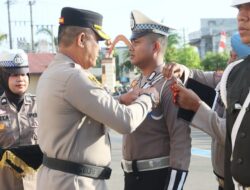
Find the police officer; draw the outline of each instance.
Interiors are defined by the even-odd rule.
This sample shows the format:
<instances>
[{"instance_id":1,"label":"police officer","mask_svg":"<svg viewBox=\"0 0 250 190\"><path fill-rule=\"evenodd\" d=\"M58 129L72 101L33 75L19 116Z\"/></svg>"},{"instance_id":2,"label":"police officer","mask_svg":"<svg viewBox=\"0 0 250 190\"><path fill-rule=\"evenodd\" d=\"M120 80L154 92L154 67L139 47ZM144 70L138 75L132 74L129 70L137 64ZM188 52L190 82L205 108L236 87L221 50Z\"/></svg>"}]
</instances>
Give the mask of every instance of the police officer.
<instances>
[{"instance_id":1,"label":"police officer","mask_svg":"<svg viewBox=\"0 0 250 190\"><path fill-rule=\"evenodd\" d=\"M25 173L31 168L23 161L27 161L27 159L21 159L24 158L17 155L23 155L27 152L35 150L28 147L34 147L32 146L27 146L37 144L37 130L38 126L37 115L37 111L35 98L33 95L26 93L29 83L29 78L28 74L29 72L28 59L26 54L23 50L17 49L19 50L11 50L0 52L0 76L4 90L3 94L0 98L0 178L1 190L34 190L36 187L36 173L34 169L32 173ZM28 161L33 159L31 153Z\"/></svg>"},{"instance_id":2,"label":"police officer","mask_svg":"<svg viewBox=\"0 0 250 190\"><path fill-rule=\"evenodd\" d=\"M140 96L129 106L122 105L107 92L94 77L87 70L96 64L99 48L98 41L108 39L108 37L102 30L102 16L96 12L68 7L64 7L61 12L59 31L59 51L52 62L47 69L42 75L38 83L37 89L38 109L38 118L40 123L40 127L38 133L39 144L44 154L43 165L38 173L38 190L50 189L71 190L106 190L107 186L105 180L109 178L111 173L109 166L111 161L110 146L110 142L108 132L109 127L122 134L129 133L135 130L138 125L144 120L153 105L157 105L159 95L155 88L151 88L142 92ZM152 99L153 95L156 99Z\"/></svg>"},{"instance_id":3,"label":"police officer","mask_svg":"<svg viewBox=\"0 0 250 190\"><path fill-rule=\"evenodd\" d=\"M249 77L250 61L250 57L248 56L245 58L232 63L228 66L223 74L221 82L221 96L224 103L226 107L227 113L226 117L227 119L226 123L227 133L226 137L225 158L225 190L236 190L240 189L245 190L250 189L250 151L249 147L250 139L250 131L249 124L250 120L249 103L250 96L249 93L250 81ZM232 5L238 9L238 14L237 16L239 33L243 43L248 44L250 43L250 34L248 29L250 24L250 0L234 0Z\"/></svg>"},{"instance_id":4,"label":"police officer","mask_svg":"<svg viewBox=\"0 0 250 190\"><path fill-rule=\"evenodd\" d=\"M214 88L218 92L218 96L215 100L213 109L210 107L203 101L191 90L185 88L175 83L173 87L175 93L177 94L176 103L181 107L185 109L192 110L195 114L191 122L192 126L199 129L203 131L212 137L211 152L212 150L212 161L213 169L218 181L219 185L219 190L224 190L224 155L223 155L225 147L226 129L226 114L224 110L224 105L221 100L220 93L220 84L216 85L219 81L220 77L216 75L216 72L207 72L196 70L190 70L183 65L175 64L170 64L165 66L164 71L164 75L168 78L174 75L178 77L187 78L186 76L193 78L198 81L204 84ZM231 38L231 44L232 48L229 63L239 59L244 58L250 54L250 47L242 43L237 32Z\"/></svg>"},{"instance_id":5,"label":"police officer","mask_svg":"<svg viewBox=\"0 0 250 190\"><path fill-rule=\"evenodd\" d=\"M170 88L171 80L166 82L161 73L164 66L164 54L167 44L167 38L169 27L152 20L139 11L135 10L131 12L131 26L132 34L131 39L132 45L130 49L131 57L131 63L138 67L142 74L136 80L132 82L132 89L126 94L120 96L120 101L129 104L128 99L131 93L140 89L146 89L151 86L154 86L160 94L160 105L154 108L136 131L131 134L124 135L123 142L123 156L122 165L125 175L125 190L139 190L137 189L151 190L155 189L160 190L166 189L173 190L182 189L187 175L190 161L191 140L190 135L190 129L184 121L177 119L177 108L173 103Z\"/></svg>"}]
</instances>

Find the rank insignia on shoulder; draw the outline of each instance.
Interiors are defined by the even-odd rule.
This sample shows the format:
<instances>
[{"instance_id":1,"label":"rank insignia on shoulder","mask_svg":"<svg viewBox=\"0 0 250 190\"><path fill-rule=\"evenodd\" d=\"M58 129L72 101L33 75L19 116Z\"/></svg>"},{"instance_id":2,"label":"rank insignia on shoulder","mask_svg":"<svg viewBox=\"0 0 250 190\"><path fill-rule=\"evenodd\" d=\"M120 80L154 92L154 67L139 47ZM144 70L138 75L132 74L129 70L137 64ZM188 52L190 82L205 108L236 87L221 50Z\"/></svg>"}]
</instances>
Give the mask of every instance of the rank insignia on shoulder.
<instances>
[{"instance_id":1,"label":"rank insignia on shoulder","mask_svg":"<svg viewBox=\"0 0 250 190\"><path fill-rule=\"evenodd\" d=\"M138 84L138 79L137 81L136 79L132 81L130 87L133 88Z\"/></svg>"},{"instance_id":2,"label":"rank insignia on shoulder","mask_svg":"<svg viewBox=\"0 0 250 190\"><path fill-rule=\"evenodd\" d=\"M3 105L7 104L7 98L5 97L4 96L1 100L1 104Z\"/></svg>"},{"instance_id":3,"label":"rank insignia on shoulder","mask_svg":"<svg viewBox=\"0 0 250 190\"><path fill-rule=\"evenodd\" d=\"M100 86L102 86L102 84L98 81L94 75L89 75L88 78L97 85Z\"/></svg>"}]
</instances>

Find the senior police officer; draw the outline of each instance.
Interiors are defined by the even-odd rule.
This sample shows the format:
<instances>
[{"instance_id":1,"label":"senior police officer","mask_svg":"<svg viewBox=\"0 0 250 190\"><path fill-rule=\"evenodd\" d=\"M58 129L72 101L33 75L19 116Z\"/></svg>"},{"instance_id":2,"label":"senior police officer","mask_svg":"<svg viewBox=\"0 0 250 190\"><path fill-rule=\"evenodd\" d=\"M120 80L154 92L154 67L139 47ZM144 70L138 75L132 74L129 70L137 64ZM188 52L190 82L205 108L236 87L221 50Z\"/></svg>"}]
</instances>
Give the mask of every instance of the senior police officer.
<instances>
[{"instance_id":1,"label":"senior police officer","mask_svg":"<svg viewBox=\"0 0 250 190\"><path fill-rule=\"evenodd\" d=\"M160 93L160 105L154 108L140 126L131 134L124 135L123 142L123 155L122 166L125 173L125 190L136 190L140 189L149 190L161 190L166 189L173 190L182 189L187 175L190 161L190 152L191 146L190 129L184 121L177 119L177 108L172 101L172 95L169 86L172 81L166 81L161 73L164 63L163 59L165 50L167 45L167 39L169 27L152 20L139 11L135 10L131 12L131 26L132 34L131 39L132 45L130 49L131 55L131 62L140 69L142 74L132 82L132 89L126 94L120 96L120 101L128 104L130 95L138 89L146 89L153 85Z\"/></svg>"},{"instance_id":2,"label":"senior police officer","mask_svg":"<svg viewBox=\"0 0 250 190\"><path fill-rule=\"evenodd\" d=\"M64 7L61 12L59 31L59 51L53 61L42 75L38 83L37 89L38 107L38 117L41 127L38 132L39 145L44 154L43 165L39 171L38 176L38 190L50 189L71 190L106 190L107 186L105 180L110 177L111 171L109 167L111 159L110 150L110 142L107 127L108 126L118 132L123 134L132 132L145 118L147 114L157 102L159 95L155 88L151 88L142 92L140 96L129 106L122 105L107 92L87 69L95 65L99 49L98 41L108 39L108 37L102 30L102 16L96 12L68 7ZM156 101L152 100L153 94L156 99Z\"/></svg>"},{"instance_id":3,"label":"senior police officer","mask_svg":"<svg viewBox=\"0 0 250 190\"><path fill-rule=\"evenodd\" d=\"M29 72L28 59L27 54L22 50L19 49L15 50L8 50L0 52L0 76L4 90L3 94L0 98L0 178L1 190L34 190L36 187L36 173L35 168L32 172L30 166L26 164L40 161L33 157L37 150L38 146L30 146L36 144L37 144L37 129L38 127L36 101L34 96L26 92L29 84L29 78L28 74Z\"/></svg>"},{"instance_id":4,"label":"senior police officer","mask_svg":"<svg viewBox=\"0 0 250 190\"><path fill-rule=\"evenodd\" d=\"M250 101L250 95L249 91L250 83L249 75L250 65L250 56L232 63L228 66L223 74L221 82L221 97L227 109L226 121L227 129L225 153L225 189L227 190L236 189L245 190L250 189L250 151L249 147L250 141L250 129L249 125L250 119L249 105ZM250 0L233 0L232 6L238 8L238 13L237 17L239 34L243 43L248 44L250 43Z\"/></svg>"}]
</instances>

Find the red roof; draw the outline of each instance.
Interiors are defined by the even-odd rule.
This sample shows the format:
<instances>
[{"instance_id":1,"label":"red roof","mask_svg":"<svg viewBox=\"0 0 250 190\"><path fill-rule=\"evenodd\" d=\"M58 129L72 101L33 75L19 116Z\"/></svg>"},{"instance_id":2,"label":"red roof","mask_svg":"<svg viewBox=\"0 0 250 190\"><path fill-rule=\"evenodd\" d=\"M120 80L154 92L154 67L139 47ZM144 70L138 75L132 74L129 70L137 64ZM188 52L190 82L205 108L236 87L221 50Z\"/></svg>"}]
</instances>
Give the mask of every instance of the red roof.
<instances>
[{"instance_id":1,"label":"red roof","mask_svg":"<svg viewBox=\"0 0 250 190\"><path fill-rule=\"evenodd\" d=\"M28 53L28 57L30 73L35 74L41 74L48 66L53 59L55 55L56 54L48 53Z\"/></svg>"}]
</instances>

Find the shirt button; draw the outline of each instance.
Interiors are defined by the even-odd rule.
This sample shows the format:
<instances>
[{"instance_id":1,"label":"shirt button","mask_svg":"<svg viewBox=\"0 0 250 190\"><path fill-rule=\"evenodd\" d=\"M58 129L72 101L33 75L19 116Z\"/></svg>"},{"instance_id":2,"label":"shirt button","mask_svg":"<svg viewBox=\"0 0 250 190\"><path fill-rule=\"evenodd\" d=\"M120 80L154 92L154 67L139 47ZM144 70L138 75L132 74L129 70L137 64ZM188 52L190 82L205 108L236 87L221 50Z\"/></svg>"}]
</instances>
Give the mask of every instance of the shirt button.
<instances>
[{"instance_id":1,"label":"shirt button","mask_svg":"<svg viewBox=\"0 0 250 190\"><path fill-rule=\"evenodd\" d=\"M243 163L243 159L242 158L238 158L237 160L237 164L242 164Z\"/></svg>"},{"instance_id":2,"label":"shirt button","mask_svg":"<svg viewBox=\"0 0 250 190\"><path fill-rule=\"evenodd\" d=\"M246 133L245 132L241 132L240 134L240 138L245 138L246 137Z\"/></svg>"}]
</instances>

